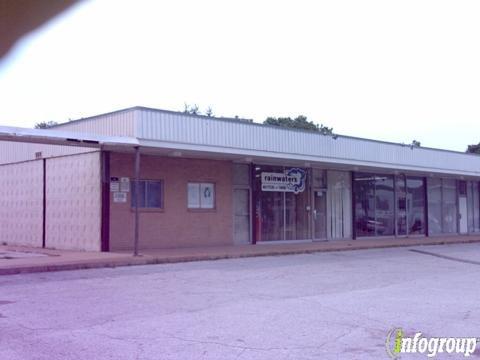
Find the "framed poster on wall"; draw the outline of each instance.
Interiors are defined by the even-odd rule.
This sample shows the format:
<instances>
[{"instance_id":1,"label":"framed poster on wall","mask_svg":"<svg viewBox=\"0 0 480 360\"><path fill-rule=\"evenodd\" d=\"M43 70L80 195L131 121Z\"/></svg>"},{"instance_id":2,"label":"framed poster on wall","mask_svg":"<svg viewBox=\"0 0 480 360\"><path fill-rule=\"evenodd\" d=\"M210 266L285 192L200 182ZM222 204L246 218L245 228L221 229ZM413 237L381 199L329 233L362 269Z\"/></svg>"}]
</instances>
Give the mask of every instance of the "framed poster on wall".
<instances>
[{"instance_id":1,"label":"framed poster on wall","mask_svg":"<svg viewBox=\"0 0 480 360\"><path fill-rule=\"evenodd\" d=\"M215 188L213 183L196 183L188 183L187 192L188 190L188 208L193 209L214 209L215 205Z\"/></svg>"},{"instance_id":2,"label":"framed poster on wall","mask_svg":"<svg viewBox=\"0 0 480 360\"><path fill-rule=\"evenodd\" d=\"M214 207L214 184L212 183L201 183L200 186L200 202L201 208L209 209L213 209Z\"/></svg>"}]
</instances>

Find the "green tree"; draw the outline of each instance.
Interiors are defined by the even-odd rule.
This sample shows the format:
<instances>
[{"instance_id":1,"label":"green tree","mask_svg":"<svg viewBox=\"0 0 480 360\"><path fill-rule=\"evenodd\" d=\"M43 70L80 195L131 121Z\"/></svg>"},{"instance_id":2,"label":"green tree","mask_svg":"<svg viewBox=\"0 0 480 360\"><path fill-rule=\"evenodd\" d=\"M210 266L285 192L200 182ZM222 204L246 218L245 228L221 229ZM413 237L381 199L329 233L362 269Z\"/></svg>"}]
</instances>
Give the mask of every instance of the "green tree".
<instances>
[{"instance_id":1,"label":"green tree","mask_svg":"<svg viewBox=\"0 0 480 360\"><path fill-rule=\"evenodd\" d=\"M213 109L210 107L208 107L205 112L205 115L209 117L213 117L214 116Z\"/></svg>"},{"instance_id":2,"label":"green tree","mask_svg":"<svg viewBox=\"0 0 480 360\"><path fill-rule=\"evenodd\" d=\"M47 129L52 127L58 124L57 122L53 121L50 121L46 122L40 122L35 124L34 127L36 129Z\"/></svg>"},{"instance_id":3,"label":"green tree","mask_svg":"<svg viewBox=\"0 0 480 360\"><path fill-rule=\"evenodd\" d=\"M293 119L290 117L278 117L280 118L268 117L262 124L277 126L287 128L291 128L305 130L314 132L318 132L324 135L333 135L333 128L326 127L322 124L320 125L316 124L312 121L308 120L306 116L300 115Z\"/></svg>"},{"instance_id":4,"label":"green tree","mask_svg":"<svg viewBox=\"0 0 480 360\"><path fill-rule=\"evenodd\" d=\"M195 115L201 115L198 104L190 105L186 103L184 105L184 113Z\"/></svg>"},{"instance_id":5,"label":"green tree","mask_svg":"<svg viewBox=\"0 0 480 360\"><path fill-rule=\"evenodd\" d=\"M468 145L468 147L466 151L468 153L480 154L480 143L478 144Z\"/></svg>"},{"instance_id":6,"label":"green tree","mask_svg":"<svg viewBox=\"0 0 480 360\"><path fill-rule=\"evenodd\" d=\"M203 114L201 110L200 111L200 107L196 104L191 105L187 103L184 103L184 108L183 112L188 114L197 115L204 115L208 117L214 117L214 113L212 107L209 106L205 111Z\"/></svg>"}]
</instances>

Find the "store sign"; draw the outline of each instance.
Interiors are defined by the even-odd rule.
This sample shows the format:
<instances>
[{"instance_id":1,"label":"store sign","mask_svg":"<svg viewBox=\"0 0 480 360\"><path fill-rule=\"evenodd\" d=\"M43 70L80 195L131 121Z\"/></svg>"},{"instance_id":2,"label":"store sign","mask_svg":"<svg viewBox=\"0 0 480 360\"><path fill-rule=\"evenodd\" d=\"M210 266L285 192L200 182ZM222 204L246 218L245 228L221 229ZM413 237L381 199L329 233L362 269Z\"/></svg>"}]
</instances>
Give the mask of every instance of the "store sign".
<instances>
[{"instance_id":1,"label":"store sign","mask_svg":"<svg viewBox=\"0 0 480 360\"><path fill-rule=\"evenodd\" d=\"M298 168L292 168L286 170L282 173L278 173L264 172L261 173L261 181L262 191L294 192L296 194L305 191L305 183L306 175L305 170Z\"/></svg>"}]
</instances>

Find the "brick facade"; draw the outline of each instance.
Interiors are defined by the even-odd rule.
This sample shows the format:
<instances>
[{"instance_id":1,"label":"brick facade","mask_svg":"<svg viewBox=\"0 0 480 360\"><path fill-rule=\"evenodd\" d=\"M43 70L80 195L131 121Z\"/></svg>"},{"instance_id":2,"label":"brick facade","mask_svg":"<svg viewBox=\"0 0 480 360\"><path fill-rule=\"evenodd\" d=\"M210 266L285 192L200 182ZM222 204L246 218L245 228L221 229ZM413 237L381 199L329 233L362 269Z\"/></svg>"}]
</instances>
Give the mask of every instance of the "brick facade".
<instances>
[{"instance_id":1,"label":"brick facade","mask_svg":"<svg viewBox=\"0 0 480 360\"><path fill-rule=\"evenodd\" d=\"M141 179L158 180L164 180L164 206L162 210L140 210L140 249L153 249L219 245L233 245L232 182L232 163L228 161L204 160L141 155ZM134 212L131 206L131 191L125 203L113 203L113 194L110 192L110 251L132 250L134 234ZM187 208L187 185L188 181L195 182L215 182L215 210L192 210ZM112 153L110 160L110 177L128 177L133 181L134 173L134 156L130 154Z\"/></svg>"}]
</instances>

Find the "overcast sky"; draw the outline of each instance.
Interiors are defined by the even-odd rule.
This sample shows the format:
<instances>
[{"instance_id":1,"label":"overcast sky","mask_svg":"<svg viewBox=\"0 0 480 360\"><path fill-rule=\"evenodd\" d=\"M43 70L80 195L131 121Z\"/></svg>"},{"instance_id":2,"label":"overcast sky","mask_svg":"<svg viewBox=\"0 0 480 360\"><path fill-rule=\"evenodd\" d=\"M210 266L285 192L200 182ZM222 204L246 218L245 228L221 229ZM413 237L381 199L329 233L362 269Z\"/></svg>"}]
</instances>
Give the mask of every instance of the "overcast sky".
<instances>
[{"instance_id":1,"label":"overcast sky","mask_svg":"<svg viewBox=\"0 0 480 360\"><path fill-rule=\"evenodd\" d=\"M83 2L24 39L0 64L0 124L29 127L40 121L65 121L137 105L183 111L184 102L198 104L202 110L211 105L216 116L238 116L262 121L268 116L293 116L304 114L310 119L334 128L335 133L406 143L416 139L426 146L464 151L468 144L480 142L480 1L405 0L401 1L278 1L243 0L239 1L178 0L166 1L143 1L99 0Z\"/></svg>"}]
</instances>

